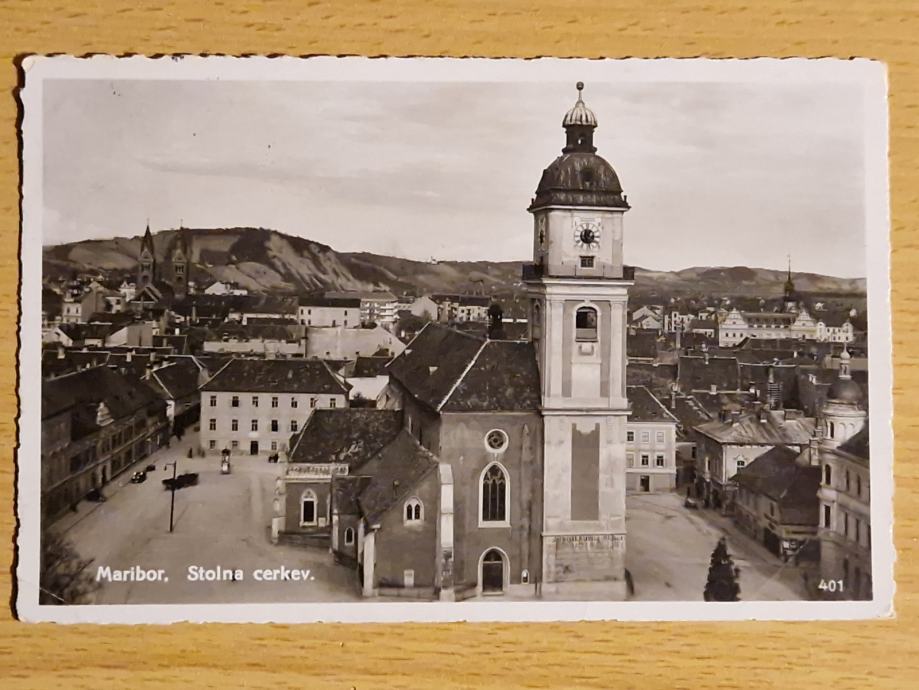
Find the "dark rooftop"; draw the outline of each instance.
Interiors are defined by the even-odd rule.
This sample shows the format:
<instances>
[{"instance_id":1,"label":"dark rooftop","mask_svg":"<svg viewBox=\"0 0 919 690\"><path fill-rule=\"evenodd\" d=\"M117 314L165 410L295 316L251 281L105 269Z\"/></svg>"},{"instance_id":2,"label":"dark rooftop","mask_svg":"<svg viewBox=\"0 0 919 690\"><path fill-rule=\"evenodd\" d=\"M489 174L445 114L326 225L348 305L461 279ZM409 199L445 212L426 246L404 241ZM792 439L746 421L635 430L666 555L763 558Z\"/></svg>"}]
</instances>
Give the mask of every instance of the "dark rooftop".
<instances>
[{"instance_id":1,"label":"dark rooftop","mask_svg":"<svg viewBox=\"0 0 919 690\"><path fill-rule=\"evenodd\" d=\"M317 408L312 413L303 429L293 437L289 456L292 463L347 463L352 471L367 462L397 435L402 427L402 411L361 408L321 409Z\"/></svg>"},{"instance_id":2,"label":"dark rooftop","mask_svg":"<svg viewBox=\"0 0 919 690\"><path fill-rule=\"evenodd\" d=\"M667 410L657 398L644 386L627 386L627 395L631 408L629 422L665 422L678 423L677 418Z\"/></svg>"},{"instance_id":3,"label":"dark rooftop","mask_svg":"<svg viewBox=\"0 0 919 690\"><path fill-rule=\"evenodd\" d=\"M233 359L203 386L201 390L228 392L264 392L346 394L350 387L335 376L325 363L319 360L271 359L251 359L240 358Z\"/></svg>"},{"instance_id":4,"label":"dark rooftop","mask_svg":"<svg viewBox=\"0 0 919 690\"><path fill-rule=\"evenodd\" d=\"M759 456L749 465L738 472L732 479L739 485L757 494L761 494L775 501L779 506L782 523L789 524L815 526L818 521L818 505L817 493L820 482L821 467L796 463L799 452L788 447L779 445Z\"/></svg>"}]
</instances>

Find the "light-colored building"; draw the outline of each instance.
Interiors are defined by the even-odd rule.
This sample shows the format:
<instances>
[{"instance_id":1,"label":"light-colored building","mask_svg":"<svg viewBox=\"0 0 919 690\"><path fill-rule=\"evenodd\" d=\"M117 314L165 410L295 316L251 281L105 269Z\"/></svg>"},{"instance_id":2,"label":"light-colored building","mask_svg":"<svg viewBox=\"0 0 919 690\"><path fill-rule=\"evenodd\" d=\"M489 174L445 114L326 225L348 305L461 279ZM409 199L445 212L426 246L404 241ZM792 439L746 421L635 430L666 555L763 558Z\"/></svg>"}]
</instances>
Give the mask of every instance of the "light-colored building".
<instances>
[{"instance_id":1,"label":"light-colored building","mask_svg":"<svg viewBox=\"0 0 919 690\"><path fill-rule=\"evenodd\" d=\"M442 294L435 294L430 297L437 306L437 320L444 322L452 322L457 321L461 322L478 321L483 322L488 319L488 308L491 302L490 298L482 295Z\"/></svg>"},{"instance_id":2,"label":"light-colored building","mask_svg":"<svg viewBox=\"0 0 919 690\"><path fill-rule=\"evenodd\" d=\"M225 353L272 356L303 357L306 351L305 335L297 332L303 328L295 325L272 324L256 325L251 322L247 325L225 324L209 332L203 343L203 350L207 353Z\"/></svg>"},{"instance_id":3,"label":"light-colored building","mask_svg":"<svg viewBox=\"0 0 919 690\"><path fill-rule=\"evenodd\" d=\"M219 280L212 283L203 290L203 294L212 295L226 295L243 296L248 295L248 290L232 282Z\"/></svg>"},{"instance_id":4,"label":"light-colored building","mask_svg":"<svg viewBox=\"0 0 919 690\"><path fill-rule=\"evenodd\" d=\"M409 311L414 315L424 319L433 321L438 319L438 314L439 310L438 305L430 296L425 295L415 299L409 307Z\"/></svg>"},{"instance_id":5,"label":"light-colored building","mask_svg":"<svg viewBox=\"0 0 919 690\"><path fill-rule=\"evenodd\" d=\"M352 359L377 355L395 356L403 351L406 346L392 333L378 325L372 328L353 328L349 326L323 327L307 326L306 356L311 358L330 359Z\"/></svg>"},{"instance_id":6,"label":"light-colored building","mask_svg":"<svg viewBox=\"0 0 919 690\"><path fill-rule=\"evenodd\" d=\"M231 360L201 387L201 426L200 437L202 450L212 454L228 450L234 455L260 455L283 452L287 449L290 436L298 432L315 408L339 408L347 406L348 386L321 361L292 359L240 359Z\"/></svg>"},{"instance_id":7,"label":"light-colored building","mask_svg":"<svg viewBox=\"0 0 919 690\"><path fill-rule=\"evenodd\" d=\"M343 291L341 292L326 292L324 297L335 299L358 299L360 303L360 318L362 324L378 324L390 331L396 320L397 309L399 305L398 301L392 293L387 291Z\"/></svg>"},{"instance_id":8,"label":"light-colored building","mask_svg":"<svg viewBox=\"0 0 919 690\"><path fill-rule=\"evenodd\" d=\"M820 576L827 588L816 592L821 599L871 599L872 593L869 437L867 413L862 389L852 380L848 365L848 353L844 350L837 379L830 388L822 414L822 422L826 434L819 447L821 474L818 495L819 505Z\"/></svg>"},{"instance_id":9,"label":"light-colored building","mask_svg":"<svg viewBox=\"0 0 919 690\"><path fill-rule=\"evenodd\" d=\"M361 300L356 297L320 297L301 297L298 302L297 320L301 326L316 327L348 328L355 329L361 327Z\"/></svg>"},{"instance_id":10,"label":"light-colored building","mask_svg":"<svg viewBox=\"0 0 919 690\"><path fill-rule=\"evenodd\" d=\"M696 474L697 480L696 493L714 508L730 510L735 486L731 480L737 473L767 451L778 445L784 445L798 451L807 446L815 431L817 420L803 416L799 411L761 407L758 411L723 413L721 419L703 423L695 427L697 442Z\"/></svg>"},{"instance_id":11,"label":"light-colored building","mask_svg":"<svg viewBox=\"0 0 919 690\"><path fill-rule=\"evenodd\" d=\"M627 394L631 412L626 427L626 444L627 490L634 492L656 492L673 490L676 485L676 433L678 421L645 386L627 386Z\"/></svg>"}]
</instances>

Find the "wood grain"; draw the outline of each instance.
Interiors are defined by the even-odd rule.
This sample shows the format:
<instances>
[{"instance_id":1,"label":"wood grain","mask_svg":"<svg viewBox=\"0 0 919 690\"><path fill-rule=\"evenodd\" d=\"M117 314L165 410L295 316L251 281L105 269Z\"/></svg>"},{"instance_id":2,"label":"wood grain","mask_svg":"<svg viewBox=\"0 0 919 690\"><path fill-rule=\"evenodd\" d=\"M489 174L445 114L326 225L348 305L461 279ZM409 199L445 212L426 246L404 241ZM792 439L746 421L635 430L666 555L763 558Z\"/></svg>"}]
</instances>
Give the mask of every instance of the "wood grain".
<instances>
[{"instance_id":1,"label":"wood grain","mask_svg":"<svg viewBox=\"0 0 919 690\"><path fill-rule=\"evenodd\" d=\"M0 80L6 95L0 102L0 319L0 438L0 530L7 544L12 542L15 427L18 207L16 56L31 53L200 53L531 56L865 56L884 60L889 66L891 101L892 264L895 359L896 464L897 619L877 622L815 623L483 625L335 626L190 625L151 627L25 625L14 621L8 608L0 612L0 686L7 688L197 687L420 688L436 687L759 688L785 687L897 688L919 687L917 606L919 517L917 468L919 398L908 394L919 382L919 348L908 339L919 327L916 225L919 220L919 138L915 124L919 113L919 10L915 2L728 2L562 2L419 2L176 2L83 2L0 2ZM11 593L12 548L0 551L0 591Z\"/></svg>"}]
</instances>

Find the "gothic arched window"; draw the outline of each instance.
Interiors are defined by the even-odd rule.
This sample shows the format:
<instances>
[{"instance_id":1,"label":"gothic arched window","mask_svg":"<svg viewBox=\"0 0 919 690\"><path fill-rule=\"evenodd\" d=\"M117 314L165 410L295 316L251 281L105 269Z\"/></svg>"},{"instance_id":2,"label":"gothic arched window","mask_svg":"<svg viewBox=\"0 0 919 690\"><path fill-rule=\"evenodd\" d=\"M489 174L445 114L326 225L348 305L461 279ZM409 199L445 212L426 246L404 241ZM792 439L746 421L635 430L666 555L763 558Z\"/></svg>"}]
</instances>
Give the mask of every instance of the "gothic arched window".
<instances>
[{"instance_id":1,"label":"gothic arched window","mask_svg":"<svg viewBox=\"0 0 919 690\"><path fill-rule=\"evenodd\" d=\"M301 526L314 525L317 523L317 517L316 502L317 504L316 494L311 490L306 490L301 494L300 509L300 520Z\"/></svg>"},{"instance_id":2,"label":"gothic arched window","mask_svg":"<svg viewBox=\"0 0 919 690\"><path fill-rule=\"evenodd\" d=\"M598 316L596 308L591 307L579 307L576 313L576 340L581 341L597 341Z\"/></svg>"},{"instance_id":3,"label":"gothic arched window","mask_svg":"<svg viewBox=\"0 0 919 690\"><path fill-rule=\"evenodd\" d=\"M413 497L407 500L404 505L404 520L406 523L419 522L423 520L423 505L418 498Z\"/></svg>"},{"instance_id":4,"label":"gothic arched window","mask_svg":"<svg viewBox=\"0 0 919 690\"><path fill-rule=\"evenodd\" d=\"M830 487L831 483L832 477L832 467L827 463L824 467L824 484Z\"/></svg>"},{"instance_id":5,"label":"gothic arched window","mask_svg":"<svg viewBox=\"0 0 919 690\"><path fill-rule=\"evenodd\" d=\"M508 483L507 476L503 468L498 463L493 463L482 473L481 488L481 522L486 523L508 523L507 499L508 495Z\"/></svg>"}]
</instances>

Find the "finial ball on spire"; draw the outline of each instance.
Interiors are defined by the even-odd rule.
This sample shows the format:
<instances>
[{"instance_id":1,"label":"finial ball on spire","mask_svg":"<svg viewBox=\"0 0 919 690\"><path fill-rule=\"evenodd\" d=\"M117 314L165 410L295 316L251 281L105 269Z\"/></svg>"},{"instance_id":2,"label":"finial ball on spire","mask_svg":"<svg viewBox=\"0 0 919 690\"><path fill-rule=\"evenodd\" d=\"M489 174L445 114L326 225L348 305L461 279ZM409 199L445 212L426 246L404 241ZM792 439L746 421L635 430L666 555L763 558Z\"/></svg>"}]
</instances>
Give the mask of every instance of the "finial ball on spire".
<instances>
[{"instance_id":1,"label":"finial ball on spire","mask_svg":"<svg viewBox=\"0 0 919 690\"><path fill-rule=\"evenodd\" d=\"M583 90L584 86L584 84L581 80L576 83L576 87L579 92Z\"/></svg>"}]
</instances>

